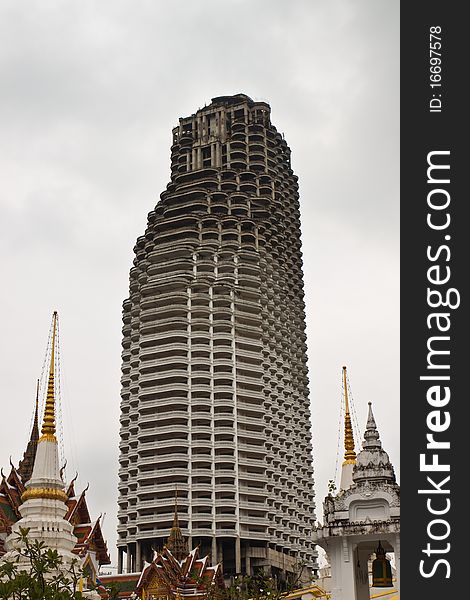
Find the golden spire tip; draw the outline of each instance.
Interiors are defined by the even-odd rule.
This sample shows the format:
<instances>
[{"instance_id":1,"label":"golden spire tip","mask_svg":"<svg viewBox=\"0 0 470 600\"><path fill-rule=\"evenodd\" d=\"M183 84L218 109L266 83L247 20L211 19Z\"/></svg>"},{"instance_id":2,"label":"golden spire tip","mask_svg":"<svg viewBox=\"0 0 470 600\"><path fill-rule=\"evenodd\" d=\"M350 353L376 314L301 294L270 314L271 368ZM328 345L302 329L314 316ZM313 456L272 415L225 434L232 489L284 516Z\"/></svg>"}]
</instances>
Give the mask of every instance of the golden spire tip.
<instances>
[{"instance_id":1,"label":"golden spire tip","mask_svg":"<svg viewBox=\"0 0 470 600\"><path fill-rule=\"evenodd\" d=\"M354 448L354 438L353 431L349 409L348 389L347 380L347 373L346 366L343 366L343 380L345 404L345 418L344 439L345 451L343 464L356 464L356 454Z\"/></svg>"},{"instance_id":2,"label":"golden spire tip","mask_svg":"<svg viewBox=\"0 0 470 600\"><path fill-rule=\"evenodd\" d=\"M57 311L53 311L53 329L51 347L51 356L47 389L47 393L42 427L41 432L42 435L39 441L44 440L56 442L55 431L55 390L54 379L55 375L54 371L55 365L55 348L56 340L57 318Z\"/></svg>"}]
</instances>

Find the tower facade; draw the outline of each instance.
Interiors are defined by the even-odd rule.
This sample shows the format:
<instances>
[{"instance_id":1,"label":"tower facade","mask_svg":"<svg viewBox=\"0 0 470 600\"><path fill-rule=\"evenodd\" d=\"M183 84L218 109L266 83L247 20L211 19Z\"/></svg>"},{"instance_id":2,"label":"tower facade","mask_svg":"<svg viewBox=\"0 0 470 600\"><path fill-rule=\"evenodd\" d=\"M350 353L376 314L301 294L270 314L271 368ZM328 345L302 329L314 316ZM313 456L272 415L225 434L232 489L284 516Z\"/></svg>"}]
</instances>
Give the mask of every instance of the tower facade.
<instances>
[{"instance_id":1,"label":"tower facade","mask_svg":"<svg viewBox=\"0 0 470 600\"><path fill-rule=\"evenodd\" d=\"M171 151L171 179L154 210L149 213L146 233L136 241L134 264L130 272L130 294L123 306L123 331L118 546L120 572L138 570L164 543L172 527L175 487L178 491L179 523L191 549L199 544L203 554L210 551L213 564L222 561L224 574L251 573L257 568L279 575L294 570L299 562L316 569L312 532L315 520L309 407L298 184L290 164L290 151L283 137L270 122L270 106L240 94L214 98L210 105L183 119L174 130Z\"/></svg>"}]
</instances>

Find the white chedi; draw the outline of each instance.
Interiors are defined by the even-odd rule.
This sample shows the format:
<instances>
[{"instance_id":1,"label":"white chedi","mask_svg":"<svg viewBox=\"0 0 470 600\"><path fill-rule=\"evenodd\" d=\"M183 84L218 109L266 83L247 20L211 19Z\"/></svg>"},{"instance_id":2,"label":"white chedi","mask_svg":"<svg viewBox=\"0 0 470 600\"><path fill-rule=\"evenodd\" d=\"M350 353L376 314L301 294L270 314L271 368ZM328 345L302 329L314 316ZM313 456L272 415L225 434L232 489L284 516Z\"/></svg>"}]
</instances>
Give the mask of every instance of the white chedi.
<instances>
[{"instance_id":1,"label":"white chedi","mask_svg":"<svg viewBox=\"0 0 470 600\"><path fill-rule=\"evenodd\" d=\"M66 503L67 499L60 473L57 439L55 433L54 361L56 338L57 312L54 312L49 374L45 407L41 435L38 441L32 474L22 498L22 503L19 508L21 518L12 525L12 530L5 542L7 551L2 560L18 560L20 568L28 568L29 560L21 555L19 537L20 529L28 529L28 536L30 540L38 540L44 542L45 547L57 550L63 561L64 570L69 570L71 565L77 558L72 551L78 541L73 532L73 525L64 518L67 511Z\"/></svg>"},{"instance_id":2,"label":"white chedi","mask_svg":"<svg viewBox=\"0 0 470 600\"><path fill-rule=\"evenodd\" d=\"M28 536L31 540L38 540L43 541L45 546L56 550L62 556L64 567L68 569L77 558L72 551L78 541L73 532L73 525L64 518L67 511L65 490L59 472L57 442L40 439L38 445L32 476L26 486L26 491L23 496L24 501L19 508L21 518L12 525L12 530L6 541L7 554L3 556L3 560L10 560L18 556L19 544L18 540L20 529L29 529ZM28 559L19 557L20 565L29 563Z\"/></svg>"}]
</instances>

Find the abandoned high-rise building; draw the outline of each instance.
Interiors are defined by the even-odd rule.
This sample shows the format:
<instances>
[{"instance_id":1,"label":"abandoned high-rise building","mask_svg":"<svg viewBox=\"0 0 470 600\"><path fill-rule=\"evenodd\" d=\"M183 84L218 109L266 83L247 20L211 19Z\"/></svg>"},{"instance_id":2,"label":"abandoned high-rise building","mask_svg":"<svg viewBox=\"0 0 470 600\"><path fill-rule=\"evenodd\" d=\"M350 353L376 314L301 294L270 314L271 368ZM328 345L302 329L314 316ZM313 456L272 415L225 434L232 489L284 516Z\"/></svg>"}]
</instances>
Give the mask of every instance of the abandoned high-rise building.
<instances>
[{"instance_id":1,"label":"abandoned high-rise building","mask_svg":"<svg viewBox=\"0 0 470 600\"><path fill-rule=\"evenodd\" d=\"M177 490L179 523L191 549L200 544L202 554L209 552L213 563L222 561L224 574L252 573L260 569L281 576L301 563L317 568L312 533L315 519L309 407L298 184L290 164L290 148L270 120L270 106L241 94L219 97L174 127L171 151L171 180L154 210L149 213L146 233L136 241L134 265L130 272L130 296L124 303L118 542L119 570L136 571L164 544L172 526L174 499Z\"/></svg>"}]
</instances>

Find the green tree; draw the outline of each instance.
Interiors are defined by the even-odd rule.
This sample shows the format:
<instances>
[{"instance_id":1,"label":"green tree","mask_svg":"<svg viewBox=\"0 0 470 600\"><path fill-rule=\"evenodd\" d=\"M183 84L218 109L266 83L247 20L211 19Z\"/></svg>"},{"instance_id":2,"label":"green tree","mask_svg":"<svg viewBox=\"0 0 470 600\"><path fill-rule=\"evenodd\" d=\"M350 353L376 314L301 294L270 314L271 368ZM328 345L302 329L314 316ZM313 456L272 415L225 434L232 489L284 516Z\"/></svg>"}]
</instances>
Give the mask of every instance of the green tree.
<instances>
[{"instance_id":1,"label":"green tree","mask_svg":"<svg viewBox=\"0 0 470 600\"><path fill-rule=\"evenodd\" d=\"M77 590L81 572L78 566L78 561L74 561L69 569L64 569L63 560L57 551L45 547L44 542L37 540L30 540L28 536L29 529L21 529L18 538L18 555L16 560L0 562L0 600L75 600L83 598L82 594ZM27 568L20 564L21 558L26 559Z\"/></svg>"},{"instance_id":2,"label":"green tree","mask_svg":"<svg viewBox=\"0 0 470 600\"><path fill-rule=\"evenodd\" d=\"M104 586L107 593L107 596L108 600L119 600L119 592L121 591L121 587L118 583L114 582L110 582L107 586Z\"/></svg>"},{"instance_id":3,"label":"green tree","mask_svg":"<svg viewBox=\"0 0 470 600\"><path fill-rule=\"evenodd\" d=\"M301 581L305 567L305 563L298 563L295 567L289 578L281 581L262 572L249 576L237 576L228 587L221 589L212 583L208 584L202 580L199 582L204 589L206 600L279 600L293 591L302 587Z\"/></svg>"}]
</instances>

